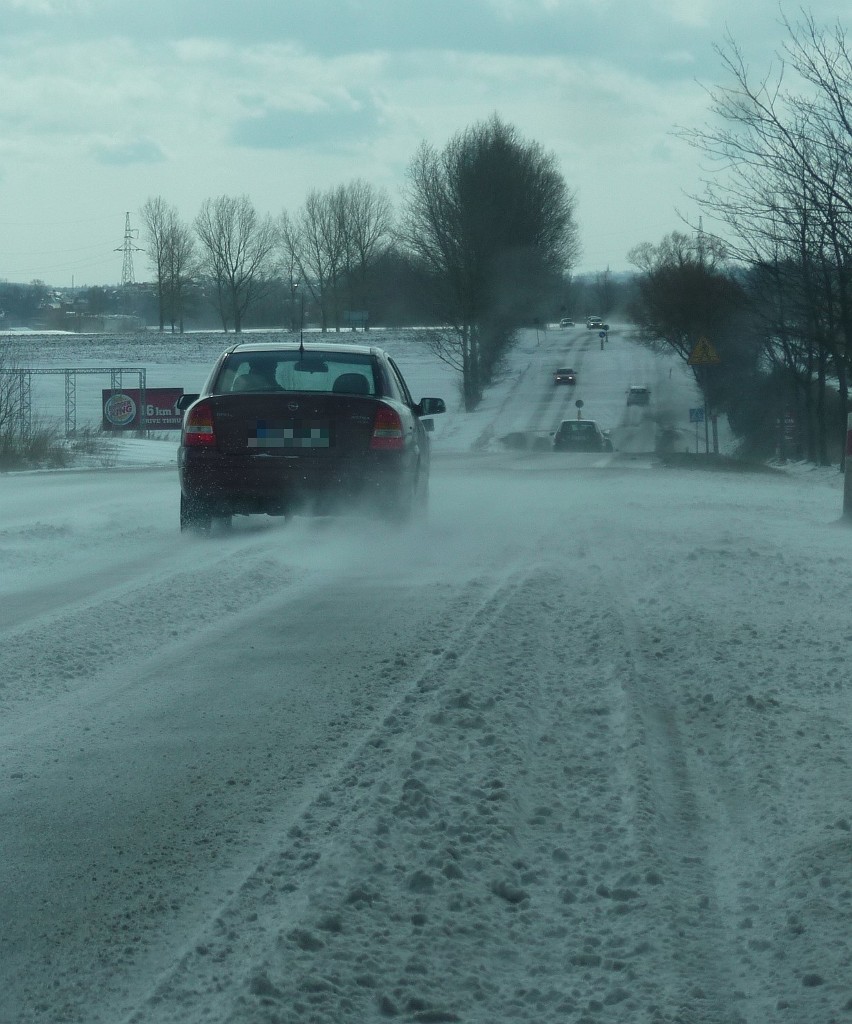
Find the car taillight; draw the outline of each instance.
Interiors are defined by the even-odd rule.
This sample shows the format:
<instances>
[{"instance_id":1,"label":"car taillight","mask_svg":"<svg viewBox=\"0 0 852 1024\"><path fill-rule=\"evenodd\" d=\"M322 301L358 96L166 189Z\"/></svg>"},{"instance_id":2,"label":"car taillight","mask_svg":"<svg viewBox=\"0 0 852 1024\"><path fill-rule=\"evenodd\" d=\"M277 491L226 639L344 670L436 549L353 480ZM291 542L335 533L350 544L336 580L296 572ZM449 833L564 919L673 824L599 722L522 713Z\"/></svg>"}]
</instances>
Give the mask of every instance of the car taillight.
<instances>
[{"instance_id":1,"label":"car taillight","mask_svg":"<svg viewBox=\"0 0 852 1024\"><path fill-rule=\"evenodd\" d=\"M190 446L207 447L214 446L216 442L213 421L212 410L209 404L202 402L191 408L186 416L183 428L183 446Z\"/></svg>"},{"instance_id":2,"label":"car taillight","mask_svg":"<svg viewBox=\"0 0 852 1024\"><path fill-rule=\"evenodd\" d=\"M393 408L380 403L377 408L373 426L373 431L370 446L372 450L397 450L404 448L404 434L402 421L398 413Z\"/></svg>"}]
</instances>

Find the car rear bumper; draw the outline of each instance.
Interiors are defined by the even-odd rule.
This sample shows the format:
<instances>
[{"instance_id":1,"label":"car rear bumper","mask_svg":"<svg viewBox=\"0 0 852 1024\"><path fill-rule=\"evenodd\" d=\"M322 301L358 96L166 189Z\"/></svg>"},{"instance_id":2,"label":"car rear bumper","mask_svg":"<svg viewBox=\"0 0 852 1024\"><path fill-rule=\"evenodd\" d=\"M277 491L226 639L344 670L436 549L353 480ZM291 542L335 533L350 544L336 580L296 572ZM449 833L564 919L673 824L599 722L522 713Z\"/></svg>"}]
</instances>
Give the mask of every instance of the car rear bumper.
<instances>
[{"instance_id":1,"label":"car rear bumper","mask_svg":"<svg viewBox=\"0 0 852 1024\"><path fill-rule=\"evenodd\" d=\"M372 452L357 460L339 460L264 454L238 455L183 447L178 448L178 470L182 494L205 506L212 515L261 514L281 515L302 510L327 511L364 501L376 506L392 507L406 488L413 487L417 466L414 452Z\"/></svg>"}]
</instances>

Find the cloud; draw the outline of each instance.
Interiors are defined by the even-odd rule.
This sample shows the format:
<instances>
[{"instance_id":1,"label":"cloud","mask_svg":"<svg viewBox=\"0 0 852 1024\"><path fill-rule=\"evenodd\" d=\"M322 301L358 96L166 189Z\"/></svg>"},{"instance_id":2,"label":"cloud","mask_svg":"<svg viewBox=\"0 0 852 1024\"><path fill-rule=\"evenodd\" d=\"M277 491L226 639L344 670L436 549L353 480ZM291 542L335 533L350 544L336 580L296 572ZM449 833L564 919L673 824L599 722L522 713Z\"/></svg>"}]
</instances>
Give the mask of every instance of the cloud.
<instances>
[{"instance_id":1,"label":"cloud","mask_svg":"<svg viewBox=\"0 0 852 1024\"><path fill-rule=\"evenodd\" d=\"M654 6L664 19L669 19L675 24L697 29L704 29L714 21L718 21L718 0L655 0Z\"/></svg>"},{"instance_id":2,"label":"cloud","mask_svg":"<svg viewBox=\"0 0 852 1024\"><path fill-rule=\"evenodd\" d=\"M580 219L594 225L586 257L605 266L613 252L674 229L669 212L702 173L695 153L670 136L674 124L702 124L707 118L707 92L722 73L716 47L728 29L755 69L764 68L784 37L778 9L731 0L535 0L319 0L296 6L275 0L151 0L141 7L109 0L0 0L0 160L5 171L4 202L52 225L85 197L87 219L109 206L120 218L150 195L162 194L190 218L205 195L248 193L262 210L298 207L309 190L360 177L397 193L404 188L407 164L423 140L441 148L455 133L496 113L557 156L569 184L580 196ZM829 22L843 0L815 0L817 21ZM3 251L27 246L4 237L0 276L8 276Z\"/></svg>"},{"instance_id":3,"label":"cloud","mask_svg":"<svg viewBox=\"0 0 852 1024\"><path fill-rule=\"evenodd\" d=\"M149 139L140 139L119 143L95 144L92 148L92 155L96 161L102 164L122 166L134 164L149 164L162 162L165 158L163 151L157 143Z\"/></svg>"},{"instance_id":4,"label":"cloud","mask_svg":"<svg viewBox=\"0 0 852 1024\"><path fill-rule=\"evenodd\" d=\"M354 141L367 141L376 135L379 127L379 116L373 105L343 106L324 106L314 110L270 110L258 115L239 120L230 131L229 141L238 146L268 149L291 149L306 146L332 147Z\"/></svg>"},{"instance_id":5,"label":"cloud","mask_svg":"<svg viewBox=\"0 0 852 1024\"><path fill-rule=\"evenodd\" d=\"M11 11L41 17L54 17L67 14L74 14L91 9L91 0L0 0L0 10L4 6L8 6Z\"/></svg>"}]
</instances>

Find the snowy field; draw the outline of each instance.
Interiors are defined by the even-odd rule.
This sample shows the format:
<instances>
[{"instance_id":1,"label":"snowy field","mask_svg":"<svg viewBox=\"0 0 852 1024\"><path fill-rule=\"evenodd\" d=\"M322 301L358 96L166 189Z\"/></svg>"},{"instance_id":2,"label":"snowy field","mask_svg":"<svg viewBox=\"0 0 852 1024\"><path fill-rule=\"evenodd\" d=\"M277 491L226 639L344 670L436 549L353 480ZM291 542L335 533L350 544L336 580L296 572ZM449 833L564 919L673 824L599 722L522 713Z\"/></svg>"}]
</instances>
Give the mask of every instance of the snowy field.
<instances>
[{"instance_id":1,"label":"snowy field","mask_svg":"<svg viewBox=\"0 0 852 1024\"><path fill-rule=\"evenodd\" d=\"M696 450L689 409L700 404L686 368L640 348L617 326L605 350L582 328L525 333L502 380L473 415L461 413L452 375L405 335L379 341L395 355L415 394L445 397L451 410L436 420L430 514L425 526L390 531L365 521L238 519L229 535L180 536L174 438L116 441L99 463L75 470L0 475L0 1023L15 1024L368 1024L385 1021L483 1024L821 1024L852 1021L852 536L841 522L841 474L799 466L736 473L664 468L656 450ZM145 364L149 386L199 386L222 337L110 342L23 338L34 366ZM589 456L506 446L506 435L546 439L580 399L584 415L613 430L614 453ZM577 389L553 387L551 373L562 364L578 369ZM625 407L628 384L650 385L649 407ZM60 376L40 396L45 409L63 403Z\"/></svg>"}]
</instances>

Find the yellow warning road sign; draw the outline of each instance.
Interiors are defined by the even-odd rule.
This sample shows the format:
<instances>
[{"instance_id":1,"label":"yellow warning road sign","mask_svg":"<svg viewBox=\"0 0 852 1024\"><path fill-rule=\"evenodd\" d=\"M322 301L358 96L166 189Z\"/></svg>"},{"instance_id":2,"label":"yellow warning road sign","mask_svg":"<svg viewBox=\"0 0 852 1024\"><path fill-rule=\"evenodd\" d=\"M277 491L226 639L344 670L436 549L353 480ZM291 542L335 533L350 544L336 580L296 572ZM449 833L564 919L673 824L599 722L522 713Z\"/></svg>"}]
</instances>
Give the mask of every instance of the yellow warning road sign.
<instances>
[{"instance_id":1,"label":"yellow warning road sign","mask_svg":"<svg viewBox=\"0 0 852 1024\"><path fill-rule=\"evenodd\" d=\"M720 363L721 359L713 346L707 338L703 336L699 338L688 359L688 365L715 365Z\"/></svg>"}]
</instances>

